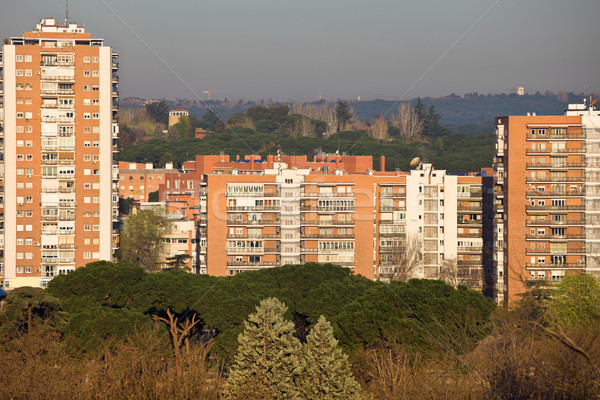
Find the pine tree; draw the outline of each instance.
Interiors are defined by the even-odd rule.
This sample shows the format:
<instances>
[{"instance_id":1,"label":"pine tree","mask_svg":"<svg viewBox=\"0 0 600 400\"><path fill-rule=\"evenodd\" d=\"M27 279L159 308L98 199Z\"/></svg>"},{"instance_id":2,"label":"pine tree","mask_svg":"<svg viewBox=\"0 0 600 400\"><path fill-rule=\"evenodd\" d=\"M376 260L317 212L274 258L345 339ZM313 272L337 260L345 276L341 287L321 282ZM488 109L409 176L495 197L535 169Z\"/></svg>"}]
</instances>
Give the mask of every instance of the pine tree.
<instances>
[{"instance_id":1,"label":"pine tree","mask_svg":"<svg viewBox=\"0 0 600 400\"><path fill-rule=\"evenodd\" d=\"M302 390L303 398L310 399L361 399L360 386L354 378L347 357L338 346L338 341L334 338L332 326L322 315L316 324L311 330L304 348L305 368L302 378Z\"/></svg>"},{"instance_id":2,"label":"pine tree","mask_svg":"<svg viewBox=\"0 0 600 400\"><path fill-rule=\"evenodd\" d=\"M225 391L225 399L301 399L298 387L298 379L303 370L303 361L301 355L301 345L298 339L293 336L294 326L293 322L284 320L283 315L288 308L276 298L269 298L262 301L256 309L256 313L250 315L245 323L245 329L238 339L240 345L229 375Z\"/></svg>"}]
</instances>

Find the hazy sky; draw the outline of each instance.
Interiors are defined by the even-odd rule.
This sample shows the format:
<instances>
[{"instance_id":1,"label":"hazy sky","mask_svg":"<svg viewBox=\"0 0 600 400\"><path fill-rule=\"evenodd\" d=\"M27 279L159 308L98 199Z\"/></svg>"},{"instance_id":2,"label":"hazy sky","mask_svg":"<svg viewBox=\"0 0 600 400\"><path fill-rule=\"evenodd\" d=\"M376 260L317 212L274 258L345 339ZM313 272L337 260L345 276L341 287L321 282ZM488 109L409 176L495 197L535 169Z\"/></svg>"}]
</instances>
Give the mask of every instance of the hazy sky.
<instances>
[{"instance_id":1,"label":"hazy sky","mask_svg":"<svg viewBox=\"0 0 600 400\"><path fill-rule=\"evenodd\" d=\"M120 55L121 96L193 98L204 90L224 90L215 97L314 100L320 87L325 98L394 98L468 93L509 92L518 86L524 86L527 92L564 90L582 92L586 82L592 91L600 91L600 0L423 0L415 1L391 0L203 0L70 0L70 19L82 24L96 37L103 37ZM0 36L14 36L33 29L40 18L53 16L64 20L65 0L0 0ZM152 51L136 35L142 37ZM168 68L153 51L167 63Z\"/></svg>"}]
</instances>

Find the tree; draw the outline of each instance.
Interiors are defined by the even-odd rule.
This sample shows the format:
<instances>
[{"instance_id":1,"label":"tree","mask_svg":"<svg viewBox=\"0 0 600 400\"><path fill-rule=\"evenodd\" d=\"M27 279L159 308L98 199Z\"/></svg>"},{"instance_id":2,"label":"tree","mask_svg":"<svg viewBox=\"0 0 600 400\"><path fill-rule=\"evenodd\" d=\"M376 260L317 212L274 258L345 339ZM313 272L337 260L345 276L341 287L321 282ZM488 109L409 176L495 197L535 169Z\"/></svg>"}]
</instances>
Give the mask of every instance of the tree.
<instances>
[{"instance_id":1,"label":"tree","mask_svg":"<svg viewBox=\"0 0 600 400\"><path fill-rule=\"evenodd\" d=\"M215 132L218 133L223 133L226 131L227 127L226 123L221 119L220 119L216 122L215 127Z\"/></svg>"},{"instance_id":2,"label":"tree","mask_svg":"<svg viewBox=\"0 0 600 400\"><path fill-rule=\"evenodd\" d=\"M167 235L172 229L171 225L163 216L164 211L158 207L140 210L136 213L129 216L126 221L124 230L120 237L122 256L123 259L134 263L151 272L156 270L164 248L163 237Z\"/></svg>"},{"instance_id":3,"label":"tree","mask_svg":"<svg viewBox=\"0 0 600 400\"><path fill-rule=\"evenodd\" d=\"M459 283L458 265L456 258L452 258L448 259L444 259L441 264L440 269L440 274L439 278L446 283L456 288L458 287Z\"/></svg>"},{"instance_id":4,"label":"tree","mask_svg":"<svg viewBox=\"0 0 600 400\"><path fill-rule=\"evenodd\" d=\"M214 125L220 118L218 114L214 111L210 109L206 111L206 113L202 116L201 120Z\"/></svg>"},{"instance_id":5,"label":"tree","mask_svg":"<svg viewBox=\"0 0 600 400\"><path fill-rule=\"evenodd\" d=\"M361 399L360 385L354 379L348 358L338 346L338 342L333 335L333 329L325 317L321 315L317 323L311 330L304 347L305 369L302 375L302 394L304 398L311 399Z\"/></svg>"},{"instance_id":6,"label":"tree","mask_svg":"<svg viewBox=\"0 0 600 400\"><path fill-rule=\"evenodd\" d=\"M300 391L297 383L303 368L301 353L301 346L299 340L293 336L294 324L290 321L284 321L283 316L288 308L276 298L266 298L256 308L256 313L250 315L244 323L246 330L238 337L239 345L238 351L230 371L224 396L228 399L291 399L300 398Z\"/></svg>"},{"instance_id":7,"label":"tree","mask_svg":"<svg viewBox=\"0 0 600 400\"><path fill-rule=\"evenodd\" d=\"M159 102L154 102L150 103L145 106L147 112L156 122L164 124L168 124L169 112L169 104L163 100Z\"/></svg>"},{"instance_id":8,"label":"tree","mask_svg":"<svg viewBox=\"0 0 600 400\"><path fill-rule=\"evenodd\" d=\"M392 124L399 128L400 134L401 136L406 138L420 135L423 130L423 120L419 116L415 110L411 111L410 102L403 102L398 106L397 113L397 117L392 119Z\"/></svg>"},{"instance_id":9,"label":"tree","mask_svg":"<svg viewBox=\"0 0 600 400\"><path fill-rule=\"evenodd\" d=\"M377 140L381 142L387 142L389 139L389 134L387 121L383 114L377 114L376 119L370 129L372 137Z\"/></svg>"},{"instance_id":10,"label":"tree","mask_svg":"<svg viewBox=\"0 0 600 400\"><path fill-rule=\"evenodd\" d=\"M3 307L0 316L0 337L4 336L9 337L15 334L24 333L30 334L38 322L48 323L55 327L63 322L62 306L60 300L47 292L41 288L25 287L13 289L5 299L6 304Z\"/></svg>"},{"instance_id":11,"label":"tree","mask_svg":"<svg viewBox=\"0 0 600 400\"><path fill-rule=\"evenodd\" d=\"M353 113L347 101L338 101L338 102L335 108L335 114L337 121L337 130L338 132L344 129L348 123L353 119Z\"/></svg>"},{"instance_id":12,"label":"tree","mask_svg":"<svg viewBox=\"0 0 600 400\"><path fill-rule=\"evenodd\" d=\"M566 327L583 326L588 326L600 323L600 284L598 280L590 275L582 274L565 276L554 292L553 299L550 306L550 310L556 319L557 322Z\"/></svg>"},{"instance_id":13,"label":"tree","mask_svg":"<svg viewBox=\"0 0 600 400\"><path fill-rule=\"evenodd\" d=\"M179 270L183 269L188 270L190 269L187 267L187 262L191 257L190 255L186 254L176 254L176 255L169 257L166 258L167 262L170 266L169 270Z\"/></svg>"},{"instance_id":14,"label":"tree","mask_svg":"<svg viewBox=\"0 0 600 400\"><path fill-rule=\"evenodd\" d=\"M389 271L380 275L386 280L406 282L417 275L422 264L421 259L423 241L416 235L412 235L407 237L405 241L394 242L390 253L385 254L386 259L381 260L386 261L390 264Z\"/></svg>"}]
</instances>

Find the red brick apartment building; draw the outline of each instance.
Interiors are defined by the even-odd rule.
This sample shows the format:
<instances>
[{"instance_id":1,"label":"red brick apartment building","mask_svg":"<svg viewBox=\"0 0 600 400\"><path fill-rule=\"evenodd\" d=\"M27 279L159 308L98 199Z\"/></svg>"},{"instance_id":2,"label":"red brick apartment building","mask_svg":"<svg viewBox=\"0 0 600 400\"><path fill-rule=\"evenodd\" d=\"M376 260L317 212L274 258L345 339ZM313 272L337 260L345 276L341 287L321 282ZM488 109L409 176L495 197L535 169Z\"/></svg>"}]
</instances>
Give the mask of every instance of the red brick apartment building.
<instances>
[{"instance_id":1,"label":"red brick apartment building","mask_svg":"<svg viewBox=\"0 0 600 400\"><path fill-rule=\"evenodd\" d=\"M492 293L496 283L491 279L492 229L492 177L477 175L453 175L424 164L409 172L385 172L385 158L381 159L382 171L372 171L372 156L324 155L308 160L306 156L268 156L265 161L259 156L246 156L232 161L229 156L216 156L197 156L195 161L184 163L182 173L168 175L160 190L160 198L171 210L178 209L197 221L197 245L195 272L223 276L245 271L303 262L329 262L345 266L370 279L390 279L398 275L404 249L416 243L419 255L410 276L437 278L445 271L453 277L452 281Z\"/></svg>"},{"instance_id":2,"label":"red brick apartment building","mask_svg":"<svg viewBox=\"0 0 600 400\"><path fill-rule=\"evenodd\" d=\"M495 176L494 201L495 220L494 233L494 273L503 287L503 300L512 303L532 285L561 280L565 274L583 272L598 274L600 270L598 260L600 253L600 113L593 105L571 104L563 116L539 116L535 115L500 117L496 119L496 151L494 163Z\"/></svg>"},{"instance_id":3,"label":"red brick apartment building","mask_svg":"<svg viewBox=\"0 0 600 400\"><path fill-rule=\"evenodd\" d=\"M1 180L3 207L1 241L2 262L0 276L5 287L44 286L54 275L66 273L91 261L111 260L117 237L112 224L118 219L116 181L118 171L112 164L118 132L117 116L118 106L118 57L111 48L76 24L59 24L53 19L44 19L32 31L11 39L3 46L0 55L0 136L3 154Z\"/></svg>"}]
</instances>

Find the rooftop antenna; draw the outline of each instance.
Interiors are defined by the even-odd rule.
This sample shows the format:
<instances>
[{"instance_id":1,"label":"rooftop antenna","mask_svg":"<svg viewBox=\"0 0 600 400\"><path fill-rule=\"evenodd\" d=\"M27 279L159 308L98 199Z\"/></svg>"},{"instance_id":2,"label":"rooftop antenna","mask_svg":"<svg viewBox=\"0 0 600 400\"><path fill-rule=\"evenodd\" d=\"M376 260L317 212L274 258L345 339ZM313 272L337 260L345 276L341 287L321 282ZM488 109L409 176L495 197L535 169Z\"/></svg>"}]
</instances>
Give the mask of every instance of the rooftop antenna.
<instances>
[{"instance_id":1,"label":"rooftop antenna","mask_svg":"<svg viewBox=\"0 0 600 400\"><path fill-rule=\"evenodd\" d=\"M65 0L65 26L68 26L68 22L69 16L68 18L69 11L68 0Z\"/></svg>"}]
</instances>

